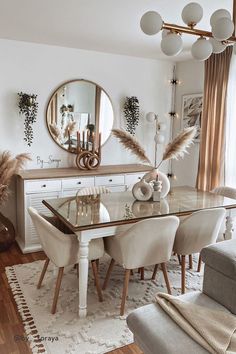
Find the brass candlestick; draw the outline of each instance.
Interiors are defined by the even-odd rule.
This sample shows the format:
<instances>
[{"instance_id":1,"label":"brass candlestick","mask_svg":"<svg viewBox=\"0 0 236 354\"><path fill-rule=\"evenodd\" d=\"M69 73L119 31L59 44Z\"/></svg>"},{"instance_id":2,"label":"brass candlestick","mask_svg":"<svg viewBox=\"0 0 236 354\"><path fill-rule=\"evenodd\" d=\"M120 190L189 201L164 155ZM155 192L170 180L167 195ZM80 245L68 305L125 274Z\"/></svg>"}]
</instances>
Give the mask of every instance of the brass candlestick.
<instances>
[{"instance_id":1,"label":"brass candlestick","mask_svg":"<svg viewBox=\"0 0 236 354\"><path fill-rule=\"evenodd\" d=\"M101 159L101 133L99 133L99 139L98 144L96 147L95 136L94 132L87 130L87 132L83 131L82 134L82 141L80 138L80 133L78 130L77 135L77 151L76 164L78 168L84 170L88 169L89 170L96 169L100 165Z\"/></svg>"}]
</instances>

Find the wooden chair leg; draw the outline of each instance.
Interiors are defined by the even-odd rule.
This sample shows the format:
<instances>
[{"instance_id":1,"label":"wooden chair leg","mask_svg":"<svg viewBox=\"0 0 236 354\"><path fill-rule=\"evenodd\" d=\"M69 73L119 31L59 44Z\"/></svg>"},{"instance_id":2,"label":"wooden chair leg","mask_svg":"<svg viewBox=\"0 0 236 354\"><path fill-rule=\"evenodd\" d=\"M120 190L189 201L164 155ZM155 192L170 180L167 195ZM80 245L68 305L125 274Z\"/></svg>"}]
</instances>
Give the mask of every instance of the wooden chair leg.
<instances>
[{"instance_id":1,"label":"wooden chair leg","mask_svg":"<svg viewBox=\"0 0 236 354\"><path fill-rule=\"evenodd\" d=\"M96 262L97 272L99 272L99 259L97 259Z\"/></svg>"},{"instance_id":2,"label":"wooden chair leg","mask_svg":"<svg viewBox=\"0 0 236 354\"><path fill-rule=\"evenodd\" d=\"M201 256L199 253L198 265L197 272L200 272L201 270L201 265L202 259L201 261Z\"/></svg>"},{"instance_id":3,"label":"wooden chair leg","mask_svg":"<svg viewBox=\"0 0 236 354\"><path fill-rule=\"evenodd\" d=\"M123 289L121 305L120 311L120 315L122 316L124 315L125 305L127 295L128 291L128 287L130 275L130 270L127 270L126 268L125 273L124 284Z\"/></svg>"},{"instance_id":4,"label":"wooden chair leg","mask_svg":"<svg viewBox=\"0 0 236 354\"><path fill-rule=\"evenodd\" d=\"M50 261L48 257L45 261L42 272L41 273L39 281L37 285L37 289L40 289L41 285L45 275L49 262Z\"/></svg>"},{"instance_id":5,"label":"wooden chair leg","mask_svg":"<svg viewBox=\"0 0 236 354\"><path fill-rule=\"evenodd\" d=\"M131 274L133 277L134 273L133 270L131 270Z\"/></svg>"},{"instance_id":6,"label":"wooden chair leg","mask_svg":"<svg viewBox=\"0 0 236 354\"><path fill-rule=\"evenodd\" d=\"M193 267L192 253L191 255L190 253L189 258L189 269L192 269Z\"/></svg>"},{"instance_id":7,"label":"wooden chair leg","mask_svg":"<svg viewBox=\"0 0 236 354\"><path fill-rule=\"evenodd\" d=\"M171 295L171 289L170 285L167 271L166 266L166 264L165 263L161 263L161 266L165 281L168 293L169 294Z\"/></svg>"},{"instance_id":8,"label":"wooden chair leg","mask_svg":"<svg viewBox=\"0 0 236 354\"><path fill-rule=\"evenodd\" d=\"M58 273L56 284L54 295L53 303L51 311L52 314L55 314L57 305L58 298L61 284L64 268L65 267L60 267Z\"/></svg>"},{"instance_id":9,"label":"wooden chair leg","mask_svg":"<svg viewBox=\"0 0 236 354\"><path fill-rule=\"evenodd\" d=\"M181 260L181 293L184 294L185 292L185 268L186 264L185 264L186 262L185 255L182 255Z\"/></svg>"},{"instance_id":10,"label":"wooden chair leg","mask_svg":"<svg viewBox=\"0 0 236 354\"><path fill-rule=\"evenodd\" d=\"M141 267L141 272L140 270L141 274L141 280L144 280L144 267Z\"/></svg>"},{"instance_id":11,"label":"wooden chair leg","mask_svg":"<svg viewBox=\"0 0 236 354\"><path fill-rule=\"evenodd\" d=\"M154 268L154 270L152 276L152 280L155 280L158 269L158 264L156 264Z\"/></svg>"},{"instance_id":12,"label":"wooden chair leg","mask_svg":"<svg viewBox=\"0 0 236 354\"><path fill-rule=\"evenodd\" d=\"M141 268L138 268L138 272L140 275L141 271Z\"/></svg>"},{"instance_id":13,"label":"wooden chair leg","mask_svg":"<svg viewBox=\"0 0 236 354\"><path fill-rule=\"evenodd\" d=\"M181 264L181 259L180 255L177 255L179 263L180 266Z\"/></svg>"},{"instance_id":14,"label":"wooden chair leg","mask_svg":"<svg viewBox=\"0 0 236 354\"><path fill-rule=\"evenodd\" d=\"M110 276L111 273L115 263L115 260L113 259L112 258L109 266L107 272L102 288L104 290L106 289Z\"/></svg>"},{"instance_id":15,"label":"wooden chair leg","mask_svg":"<svg viewBox=\"0 0 236 354\"><path fill-rule=\"evenodd\" d=\"M98 275L97 269L96 260L92 261L91 261L93 273L95 281L95 283L97 291L99 301L102 302L103 300L103 298L100 285Z\"/></svg>"}]
</instances>

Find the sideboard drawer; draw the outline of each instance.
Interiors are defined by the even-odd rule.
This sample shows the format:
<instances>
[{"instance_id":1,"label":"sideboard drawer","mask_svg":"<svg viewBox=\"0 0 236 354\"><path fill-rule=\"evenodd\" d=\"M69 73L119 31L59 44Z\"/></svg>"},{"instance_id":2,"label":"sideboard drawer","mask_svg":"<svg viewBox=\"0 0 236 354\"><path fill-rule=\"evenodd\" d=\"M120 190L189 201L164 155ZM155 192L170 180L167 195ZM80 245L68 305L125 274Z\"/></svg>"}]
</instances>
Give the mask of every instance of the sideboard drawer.
<instances>
[{"instance_id":1,"label":"sideboard drawer","mask_svg":"<svg viewBox=\"0 0 236 354\"><path fill-rule=\"evenodd\" d=\"M124 175L108 175L106 176L99 176L95 177L95 186L101 186L118 185L123 185L124 183Z\"/></svg>"},{"instance_id":2,"label":"sideboard drawer","mask_svg":"<svg viewBox=\"0 0 236 354\"><path fill-rule=\"evenodd\" d=\"M72 189L88 187L94 186L94 177L85 177L83 178L74 178L66 179L62 180L62 189Z\"/></svg>"},{"instance_id":3,"label":"sideboard drawer","mask_svg":"<svg viewBox=\"0 0 236 354\"><path fill-rule=\"evenodd\" d=\"M146 173L138 173L134 174L126 174L125 177L125 184L128 186L132 185L138 182L142 179L145 174Z\"/></svg>"},{"instance_id":4,"label":"sideboard drawer","mask_svg":"<svg viewBox=\"0 0 236 354\"><path fill-rule=\"evenodd\" d=\"M60 179L52 180L45 180L41 179L43 180L31 181L26 181L25 184L25 190L26 194L42 192L51 192L56 191L60 192L61 190L61 181Z\"/></svg>"}]
</instances>

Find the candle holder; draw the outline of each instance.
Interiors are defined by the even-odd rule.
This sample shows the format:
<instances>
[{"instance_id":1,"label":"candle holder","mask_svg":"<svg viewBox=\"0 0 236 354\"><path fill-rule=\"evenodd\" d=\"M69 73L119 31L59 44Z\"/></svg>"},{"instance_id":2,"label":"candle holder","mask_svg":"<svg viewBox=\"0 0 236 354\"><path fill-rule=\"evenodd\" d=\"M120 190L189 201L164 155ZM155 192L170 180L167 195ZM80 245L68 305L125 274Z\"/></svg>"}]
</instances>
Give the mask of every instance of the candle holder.
<instances>
[{"instance_id":1,"label":"candle holder","mask_svg":"<svg viewBox=\"0 0 236 354\"><path fill-rule=\"evenodd\" d=\"M97 146L96 147L95 137L95 133L88 130L86 132L82 130L82 138L81 140L81 135L79 131L77 133L77 151L76 164L79 169L86 170L91 170L96 169L100 165L101 159L101 133L99 133L99 137Z\"/></svg>"}]
</instances>

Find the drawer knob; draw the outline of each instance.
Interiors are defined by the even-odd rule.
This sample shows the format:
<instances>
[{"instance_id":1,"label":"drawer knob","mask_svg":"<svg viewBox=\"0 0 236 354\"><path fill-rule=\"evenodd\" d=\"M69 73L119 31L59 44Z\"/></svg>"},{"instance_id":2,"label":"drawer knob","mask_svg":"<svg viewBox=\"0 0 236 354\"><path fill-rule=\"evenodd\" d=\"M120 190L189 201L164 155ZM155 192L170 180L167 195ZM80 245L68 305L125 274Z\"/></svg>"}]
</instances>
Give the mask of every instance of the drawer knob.
<instances>
[{"instance_id":1,"label":"drawer knob","mask_svg":"<svg viewBox=\"0 0 236 354\"><path fill-rule=\"evenodd\" d=\"M82 184L81 183L81 181L77 182L78 185Z\"/></svg>"},{"instance_id":2,"label":"drawer knob","mask_svg":"<svg viewBox=\"0 0 236 354\"><path fill-rule=\"evenodd\" d=\"M46 184L44 184L40 187L45 188L46 186Z\"/></svg>"},{"instance_id":3,"label":"drawer knob","mask_svg":"<svg viewBox=\"0 0 236 354\"><path fill-rule=\"evenodd\" d=\"M139 180L141 180L141 177L138 177Z\"/></svg>"},{"instance_id":4,"label":"drawer knob","mask_svg":"<svg viewBox=\"0 0 236 354\"><path fill-rule=\"evenodd\" d=\"M109 179L109 182L112 182L112 179Z\"/></svg>"}]
</instances>

